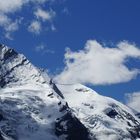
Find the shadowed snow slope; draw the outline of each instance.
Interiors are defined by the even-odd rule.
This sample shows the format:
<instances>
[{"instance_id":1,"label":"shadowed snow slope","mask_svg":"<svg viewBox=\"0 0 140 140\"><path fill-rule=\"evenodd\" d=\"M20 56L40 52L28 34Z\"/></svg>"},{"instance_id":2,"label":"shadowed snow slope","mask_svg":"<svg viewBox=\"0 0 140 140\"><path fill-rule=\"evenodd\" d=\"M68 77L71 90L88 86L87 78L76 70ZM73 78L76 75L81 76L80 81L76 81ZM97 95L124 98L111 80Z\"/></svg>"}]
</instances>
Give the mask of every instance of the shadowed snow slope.
<instances>
[{"instance_id":1,"label":"shadowed snow slope","mask_svg":"<svg viewBox=\"0 0 140 140\"><path fill-rule=\"evenodd\" d=\"M61 85L57 85L50 79L48 75L38 69L29 62L24 55L20 54L9 48L3 45L0 45L0 140L134 140L140 138L140 125L139 120L129 108L114 100L110 98L104 97L98 94L94 91L80 84L68 86Z\"/></svg>"}]
</instances>

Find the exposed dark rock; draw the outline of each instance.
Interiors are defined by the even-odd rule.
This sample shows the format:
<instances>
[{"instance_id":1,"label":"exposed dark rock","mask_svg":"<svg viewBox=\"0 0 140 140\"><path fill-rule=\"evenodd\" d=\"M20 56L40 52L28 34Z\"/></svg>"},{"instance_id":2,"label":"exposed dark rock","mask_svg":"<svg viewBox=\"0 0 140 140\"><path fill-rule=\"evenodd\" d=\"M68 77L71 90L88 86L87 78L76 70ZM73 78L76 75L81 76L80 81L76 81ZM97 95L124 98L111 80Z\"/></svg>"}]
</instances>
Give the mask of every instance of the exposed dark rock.
<instances>
[{"instance_id":1,"label":"exposed dark rock","mask_svg":"<svg viewBox=\"0 0 140 140\"><path fill-rule=\"evenodd\" d=\"M89 137L89 133L87 129L86 129L84 125L82 125L80 121L70 113L67 113L66 115L56 121L55 126L56 127L55 132L57 136L60 136L66 134L67 136L66 140L92 140Z\"/></svg>"},{"instance_id":2,"label":"exposed dark rock","mask_svg":"<svg viewBox=\"0 0 140 140\"><path fill-rule=\"evenodd\" d=\"M107 113L106 114L111 118L116 118L114 117L118 115L118 113L113 109L111 110Z\"/></svg>"}]
</instances>

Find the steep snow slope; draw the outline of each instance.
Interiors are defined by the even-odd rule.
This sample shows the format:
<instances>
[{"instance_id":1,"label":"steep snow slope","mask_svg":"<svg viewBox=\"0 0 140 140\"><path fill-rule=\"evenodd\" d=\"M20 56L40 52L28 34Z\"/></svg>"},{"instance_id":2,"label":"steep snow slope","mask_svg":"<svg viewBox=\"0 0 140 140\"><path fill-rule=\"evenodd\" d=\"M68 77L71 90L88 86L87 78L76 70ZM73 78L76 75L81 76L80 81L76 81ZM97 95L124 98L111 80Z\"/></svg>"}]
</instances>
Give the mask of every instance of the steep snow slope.
<instances>
[{"instance_id":1,"label":"steep snow slope","mask_svg":"<svg viewBox=\"0 0 140 140\"><path fill-rule=\"evenodd\" d=\"M76 139L76 138L85 140L88 139L88 133L84 127L71 113L69 109L64 103L64 101L60 101L59 96L55 96L53 93L52 89L44 87L39 87L41 86L35 87L28 86L26 85L18 87L10 88L6 88L0 91L0 129L1 135L4 139L4 137L10 138L15 140L19 139L20 140L56 140L61 139L63 140L68 139L68 140L72 139ZM76 133L74 132L78 130L80 134L78 137L77 133L74 137L72 133Z\"/></svg>"},{"instance_id":2,"label":"steep snow slope","mask_svg":"<svg viewBox=\"0 0 140 140\"><path fill-rule=\"evenodd\" d=\"M54 84L51 84L49 77L34 66L26 59L26 57L5 46L1 45L0 48L0 108L0 140L70 140L75 139L88 140L88 131L80 122L71 112L71 110L63 98L62 94ZM74 132L78 130L78 134Z\"/></svg>"},{"instance_id":3,"label":"steep snow slope","mask_svg":"<svg viewBox=\"0 0 140 140\"><path fill-rule=\"evenodd\" d=\"M41 84L45 83L45 81L41 73L41 71L30 63L24 55L20 54L19 54L12 49L9 48L3 45L1 45L0 48L0 81L0 85L1 87L10 86L16 86L29 83L30 84ZM44 78L47 80L49 80L49 78Z\"/></svg>"},{"instance_id":4,"label":"steep snow slope","mask_svg":"<svg viewBox=\"0 0 140 140\"><path fill-rule=\"evenodd\" d=\"M42 87L30 87L22 86L24 87L7 88L3 90L1 90L0 97L0 103L1 121L2 119L1 126L1 130L4 134L8 134L9 136L13 136L13 138L23 140L29 139L40 140L38 139L44 140L48 139L53 140L57 139L57 138L54 133L55 133L54 128L55 123L55 119L63 115L64 114L59 111L61 109L58 105L60 101L57 97L53 96L48 96L53 92L49 89L51 88L46 89Z\"/></svg>"},{"instance_id":5,"label":"steep snow slope","mask_svg":"<svg viewBox=\"0 0 140 140\"><path fill-rule=\"evenodd\" d=\"M70 107L71 108L72 108L74 113L79 120L88 128L91 134L91 138L93 139L94 138L100 140L134 140L138 138L140 138L140 124L137 117L134 114L129 108L117 101L113 99L99 95L94 91L80 84L72 85L60 85L58 84L57 86L62 92Z\"/></svg>"}]
</instances>

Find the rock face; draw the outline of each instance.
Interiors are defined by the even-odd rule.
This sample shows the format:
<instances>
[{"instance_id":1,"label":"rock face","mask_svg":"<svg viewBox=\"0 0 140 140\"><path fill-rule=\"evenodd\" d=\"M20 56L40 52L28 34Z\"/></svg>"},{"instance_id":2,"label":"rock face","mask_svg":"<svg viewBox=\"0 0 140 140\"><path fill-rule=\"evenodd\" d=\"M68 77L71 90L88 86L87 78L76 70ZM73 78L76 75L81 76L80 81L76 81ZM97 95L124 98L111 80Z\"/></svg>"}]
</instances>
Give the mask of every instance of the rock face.
<instances>
[{"instance_id":1,"label":"rock face","mask_svg":"<svg viewBox=\"0 0 140 140\"><path fill-rule=\"evenodd\" d=\"M133 111L124 105L110 98L101 96L94 91L80 84L76 85L66 86L58 85L54 84L47 74L45 74L29 62L25 56L3 45L0 45L0 140L134 140L140 137L140 123L138 117L134 115Z\"/></svg>"}]
</instances>

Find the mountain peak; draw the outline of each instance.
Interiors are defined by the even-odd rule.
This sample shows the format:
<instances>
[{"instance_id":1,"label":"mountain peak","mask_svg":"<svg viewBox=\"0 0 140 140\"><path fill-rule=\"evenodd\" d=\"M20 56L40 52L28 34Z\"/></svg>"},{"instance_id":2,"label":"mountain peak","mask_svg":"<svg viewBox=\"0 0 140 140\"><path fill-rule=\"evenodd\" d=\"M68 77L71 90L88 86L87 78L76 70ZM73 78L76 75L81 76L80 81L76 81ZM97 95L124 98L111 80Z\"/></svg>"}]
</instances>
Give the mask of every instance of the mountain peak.
<instances>
[{"instance_id":1,"label":"mountain peak","mask_svg":"<svg viewBox=\"0 0 140 140\"><path fill-rule=\"evenodd\" d=\"M0 61L6 61L6 60L14 55L15 55L19 54L15 51L13 51L15 50L7 47L7 46L0 44Z\"/></svg>"},{"instance_id":2,"label":"mountain peak","mask_svg":"<svg viewBox=\"0 0 140 140\"><path fill-rule=\"evenodd\" d=\"M30 63L30 61L22 54L17 53L15 50L8 47L4 45L0 45L0 87L11 86L16 85L20 85L33 83L40 84L44 83L46 80L41 74L40 70Z\"/></svg>"},{"instance_id":3,"label":"mountain peak","mask_svg":"<svg viewBox=\"0 0 140 140\"><path fill-rule=\"evenodd\" d=\"M28 59L23 55L18 53L12 49L2 45L0 47L0 88L1 86L0 93L0 140L47 140L45 139L52 140L74 140L78 139L83 140L89 140L88 135L89 135L88 131L85 127L74 115L71 111L58 88L56 86L49 78L45 72L44 73L30 63Z\"/></svg>"}]
</instances>

